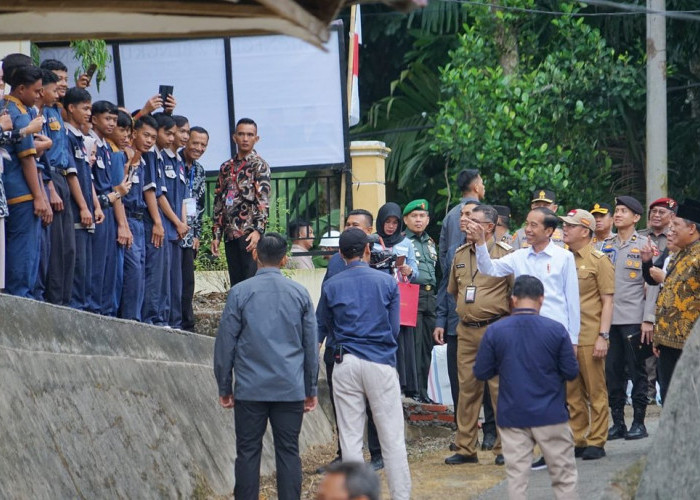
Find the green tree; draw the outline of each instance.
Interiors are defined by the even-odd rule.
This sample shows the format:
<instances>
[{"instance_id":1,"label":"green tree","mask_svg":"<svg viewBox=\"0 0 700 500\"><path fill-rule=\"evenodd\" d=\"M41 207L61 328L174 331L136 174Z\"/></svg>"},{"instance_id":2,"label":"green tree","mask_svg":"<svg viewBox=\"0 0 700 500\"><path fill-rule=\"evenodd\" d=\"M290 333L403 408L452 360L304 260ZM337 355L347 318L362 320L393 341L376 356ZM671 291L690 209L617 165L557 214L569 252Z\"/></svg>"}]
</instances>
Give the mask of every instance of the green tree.
<instances>
[{"instance_id":1,"label":"green tree","mask_svg":"<svg viewBox=\"0 0 700 500\"><path fill-rule=\"evenodd\" d=\"M472 165L481 169L487 188L487 197L490 201L510 205L517 219L522 219L528 208L531 190L541 186L549 186L557 192L565 207L587 207L597 200L611 198L611 160L606 148L625 126L621 112L627 107L641 107L643 96L642 72L631 63L628 56L609 47L598 30L590 27L582 18L566 15L542 22L541 18L495 7L481 7L474 10L474 21L459 38L459 47L450 53L450 61L441 71L443 98L433 131L433 150L445 154L450 160L452 177L462 168ZM511 7L534 8L535 0L503 0ZM560 8L571 14L576 12L574 7L559 3Z\"/></svg>"}]
</instances>

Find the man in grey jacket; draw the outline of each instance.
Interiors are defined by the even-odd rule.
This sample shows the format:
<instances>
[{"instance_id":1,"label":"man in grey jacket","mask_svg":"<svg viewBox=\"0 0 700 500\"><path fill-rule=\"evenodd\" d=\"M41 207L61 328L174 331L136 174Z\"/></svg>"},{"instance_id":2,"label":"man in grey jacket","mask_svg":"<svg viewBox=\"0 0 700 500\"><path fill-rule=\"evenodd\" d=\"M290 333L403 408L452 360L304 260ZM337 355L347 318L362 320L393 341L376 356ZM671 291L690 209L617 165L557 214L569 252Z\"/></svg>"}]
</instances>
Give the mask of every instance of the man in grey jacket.
<instances>
[{"instance_id":1,"label":"man in grey jacket","mask_svg":"<svg viewBox=\"0 0 700 500\"><path fill-rule=\"evenodd\" d=\"M252 254L259 267L255 276L234 286L229 293L215 343L214 368L219 390L219 402L223 408L234 408L237 457L235 463L235 499L258 500L262 441L269 419L272 429L275 447L278 495L281 500L300 498L302 478L298 441L304 413L313 410L317 405L317 385L318 365L316 321L312 301L305 288L282 275L280 269L286 265L286 240L278 233L267 233L259 240ZM235 391L232 390L232 370L235 371Z\"/></svg>"}]
</instances>

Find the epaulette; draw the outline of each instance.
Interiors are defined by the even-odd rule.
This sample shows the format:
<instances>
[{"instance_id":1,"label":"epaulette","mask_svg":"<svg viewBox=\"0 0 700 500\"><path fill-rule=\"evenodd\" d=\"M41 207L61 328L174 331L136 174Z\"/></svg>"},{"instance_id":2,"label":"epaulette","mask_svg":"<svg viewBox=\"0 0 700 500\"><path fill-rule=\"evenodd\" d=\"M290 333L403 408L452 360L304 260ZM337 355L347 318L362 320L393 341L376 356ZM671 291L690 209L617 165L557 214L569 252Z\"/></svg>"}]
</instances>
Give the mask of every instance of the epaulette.
<instances>
[{"instance_id":1,"label":"epaulette","mask_svg":"<svg viewBox=\"0 0 700 500\"><path fill-rule=\"evenodd\" d=\"M466 243L458 247L455 251L455 253L459 252L464 249L469 247L472 244L468 243Z\"/></svg>"},{"instance_id":2,"label":"epaulette","mask_svg":"<svg viewBox=\"0 0 700 500\"><path fill-rule=\"evenodd\" d=\"M590 253L596 257L598 258L602 258L606 256L605 255L602 251L598 250L594 250Z\"/></svg>"},{"instance_id":3,"label":"epaulette","mask_svg":"<svg viewBox=\"0 0 700 500\"><path fill-rule=\"evenodd\" d=\"M513 250L513 247L507 243L503 242L504 241L500 241L496 243L496 244L507 251L509 251Z\"/></svg>"}]
</instances>

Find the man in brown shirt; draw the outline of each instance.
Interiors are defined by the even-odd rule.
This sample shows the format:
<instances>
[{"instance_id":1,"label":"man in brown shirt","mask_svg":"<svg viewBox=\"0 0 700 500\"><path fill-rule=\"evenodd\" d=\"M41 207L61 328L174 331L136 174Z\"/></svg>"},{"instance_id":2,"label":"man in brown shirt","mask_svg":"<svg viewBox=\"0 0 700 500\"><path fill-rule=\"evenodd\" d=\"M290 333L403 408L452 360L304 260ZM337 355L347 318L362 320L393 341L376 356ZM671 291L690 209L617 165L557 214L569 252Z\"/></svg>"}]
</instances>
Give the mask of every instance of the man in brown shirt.
<instances>
[{"instance_id":1,"label":"man in brown shirt","mask_svg":"<svg viewBox=\"0 0 700 500\"><path fill-rule=\"evenodd\" d=\"M605 374L605 359L608 348L608 341L613 309L613 295L615 288L615 271L612 262L606 258L604 253L596 249L592 244L596 222L594 216L586 210L576 209L562 217L564 240L574 255L579 285L581 320L577 357L580 369L579 374L573 381L567 383L567 402L570 414L570 425L574 436L575 456L588 460L605 457L604 447L607 440L608 418L608 398Z\"/></svg>"},{"instance_id":2,"label":"man in brown shirt","mask_svg":"<svg viewBox=\"0 0 700 500\"><path fill-rule=\"evenodd\" d=\"M476 449L478 428L477 424L485 384L474 376L473 368L480 343L488 325L509 314L509 302L513 279L512 275L497 278L478 273L474 241L474 235L465 231L469 220L483 226L486 234L486 242L491 257L497 259L511 252L512 248L507 243L494 241L494 233L498 218L497 210L487 204L477 206L466 204L461 210L460 229L467 234L467 244L457 249L451 269L447 291L456 297L457 313L460 321L457 326L457 357L459 388L458 406L456 410L457 420L456 454L444 460L448 464L478 463ZM494 377L488 381L492 403L495 411L498 397L498 378ZM493 448L497 465L504 465L500 441L498 438Z\"/></svg>"}]
</instances>

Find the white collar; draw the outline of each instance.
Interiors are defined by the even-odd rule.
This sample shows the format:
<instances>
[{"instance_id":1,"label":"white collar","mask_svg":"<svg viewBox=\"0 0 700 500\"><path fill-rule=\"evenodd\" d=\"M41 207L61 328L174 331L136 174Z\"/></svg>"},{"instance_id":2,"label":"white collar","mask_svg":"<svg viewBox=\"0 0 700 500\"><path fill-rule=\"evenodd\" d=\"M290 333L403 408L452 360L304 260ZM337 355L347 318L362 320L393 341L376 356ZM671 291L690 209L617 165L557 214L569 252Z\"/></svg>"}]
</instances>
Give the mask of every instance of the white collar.
<instances>
[{"instance_id":1,"label":"white collar","mask_svg":"<svg viewBox=\"0 0 700 500\"><path fill-rule=\"evenodd\" d=\"M162 151L170 158L176 158L176 153L171 150L172 149L167 148Z\"/></svg>"},{"instance_id":2,"label":"white collar","mask_svg":"<svg viewBox=\"0 0 700 500\"><path fill-rule=\"evenodd\" d=\"M84 137L84 134L78 129L68 122L65 122L65 126L67 130L68 130L76 136L79 137Z\"/></svg>"},{"instance_id":3,"label":"white collar","mask_svg":"<svg viewBox=\"0 0 700 500\"><path fill-rule=\"evenodd\" d=\"M89 133L90 137L94 138L96 145L99 147L105 148L106 147L106 143L104 139L100 138L97 133L93 130L89 130L91 131Z\"/></svg>"}]
</instances>

